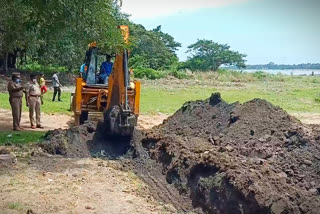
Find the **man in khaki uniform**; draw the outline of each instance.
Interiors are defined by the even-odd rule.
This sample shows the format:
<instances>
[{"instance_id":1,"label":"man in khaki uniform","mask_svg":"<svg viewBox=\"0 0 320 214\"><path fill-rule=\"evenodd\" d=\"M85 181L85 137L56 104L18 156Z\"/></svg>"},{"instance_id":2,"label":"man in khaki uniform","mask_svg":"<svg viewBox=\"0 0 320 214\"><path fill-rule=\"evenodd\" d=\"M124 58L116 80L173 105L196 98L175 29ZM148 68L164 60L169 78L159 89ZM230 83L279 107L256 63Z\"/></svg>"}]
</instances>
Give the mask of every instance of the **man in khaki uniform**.
<instances>
[{"instance_id":1,"label":"man in khaki uniform","mask_svg":"<svg viewBox=\"0 0 320 214\"><path fill-rule=\"evenodd\" d=\"M21 85L21 78L19 73L13 73L12 75L12 79L13 80L9 81L7 88L9 93L9 101L11 106L13 119L13 129L14 131L18 131L22 130L20 126L22 109L22 100L24 88Z\"/></svg>"},{"instance_id":2,"label":"man in khaki uniform","mask_svg":"<svg viewBox=\"0 0 320 214\"><path fill-rule=\"evenodd\" d=\"M36 76L35 74L31 74L30 77L30 82L28 83L27 96L27 105L29 108L29 115L32 129L39 128L43 128L41 125L40 119L41 115L40 111L41 103L41 90L36 78Z\"/></svg>"}]
</instances>

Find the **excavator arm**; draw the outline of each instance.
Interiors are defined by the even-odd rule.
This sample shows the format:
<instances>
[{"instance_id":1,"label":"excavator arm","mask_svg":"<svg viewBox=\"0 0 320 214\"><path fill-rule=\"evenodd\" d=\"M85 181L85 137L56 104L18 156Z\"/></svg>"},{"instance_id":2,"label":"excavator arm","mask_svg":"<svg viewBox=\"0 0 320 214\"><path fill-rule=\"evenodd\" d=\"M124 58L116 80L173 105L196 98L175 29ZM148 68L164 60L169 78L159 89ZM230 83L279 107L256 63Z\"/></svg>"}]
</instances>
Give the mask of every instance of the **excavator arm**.
<instances>
[{"instance_id":1,"label":"excavator arm","mask_svg":"<svg viewBox=\"0 0 320 214\"><path fill-rule=\"evenodd\" d=\"M129 98L128 94L133 92L135 96L137 92L136 87L131 88L129 71L128 64L128 50L124 49L122 52L117 54L114 62L113 71L109 77L108 88L109 89L108 96L107 106L106 110L104 114L104 120L109 134L114 135L127 136L132 134L135 127L137 123L137 116L134 112L135 105L130 105ZM120 26L125 42L128 43L129 33L128 26ZM139 95L140 97L140 91L138 91ZM138 100L133 101L137 102Z\"/></svg>"}]
</instances>

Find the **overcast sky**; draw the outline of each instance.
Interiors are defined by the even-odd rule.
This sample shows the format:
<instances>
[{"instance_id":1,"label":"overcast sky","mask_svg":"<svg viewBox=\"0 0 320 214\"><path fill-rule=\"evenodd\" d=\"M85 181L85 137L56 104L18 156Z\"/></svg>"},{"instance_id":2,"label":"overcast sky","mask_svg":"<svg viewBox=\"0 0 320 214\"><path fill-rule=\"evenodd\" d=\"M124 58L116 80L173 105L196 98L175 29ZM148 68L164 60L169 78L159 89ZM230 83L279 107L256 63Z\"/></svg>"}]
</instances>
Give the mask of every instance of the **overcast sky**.
<instances>
[{"instance_id":1,"label":"overcast sky","mask_svg":"<svg viewBox=\"0 0 320 214\"><path fill-rule=\"evenodd\" d=\"M159 25L162 25L162 30L174 36L177 41L182 43L183 47L178 52L179 60L186 60L188 55L186 54L187 46L197 41L197 39L209 39L221 43L227 43L233 49L247 54L248 64L256 64L272 62L285 64L304 63L310 62L315 63L320 63L320 0L123 0L123 5L122 10L131 15L131 20L137 23L142 24L148 29L152 29Z\"/></svg>"}]
</instances>

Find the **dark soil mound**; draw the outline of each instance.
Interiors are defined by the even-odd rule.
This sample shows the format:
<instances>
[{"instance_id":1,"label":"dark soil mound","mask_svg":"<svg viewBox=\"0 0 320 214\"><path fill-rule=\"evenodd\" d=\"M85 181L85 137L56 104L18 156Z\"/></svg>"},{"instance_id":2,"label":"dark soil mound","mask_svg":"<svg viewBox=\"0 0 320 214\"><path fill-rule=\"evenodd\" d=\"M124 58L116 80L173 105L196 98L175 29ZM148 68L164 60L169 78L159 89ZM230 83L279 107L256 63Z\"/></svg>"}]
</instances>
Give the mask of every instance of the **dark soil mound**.
<instances>
[{"instance_id":1,"label":"dark soil mound","mask_svg":"<svg viewBox=\"0 0 320 214\"><path fill-rule=\"evenodd\" d=\"M319 136L315 136L309 128L305 127L296 119L290 116L286 112L264 100L256 99L244 104L229 104L220 99L220 94L213 94L210 98L204 101L188 102L179 110L162 124L150 130L142 140L142 145L149 151L150 157L162 164L163 169L162 173L166 176L166 181L179 190L180 194L191 197L194 207L200 207L205 213L274 213L278 214L291 213L319 213L320 207L320 151Z\"/></svg>"},{"instance_id":2,"label":"dark soil mound","mask_svg":"<svg viewBox=\"0 0 320 214\"><path fill-rule=\"evenodd\" d=\"M105 135L106 131L102 123L86 122L85 124L65 130L54 130L47 133L45 137L45 141L39 144L47 153L55 155L60 155L72 158L95 157L99 157L111 159L116 159L126 154L131 147L130 143L131 139L127 138L111 137Z\"/></svg>"},{"instance_id":3,"label":"dark soil mound","mask_svg":"<svg viewBox=\"0 0 320 214\"><path fill-rule=\"evenodd\" d=\"M50 131L45 135L45 141L38 145L42 148L47 152L51 154L57 155L61 155L72 158L81 157L91 157L88 145L88 142L93 139L96 129L96 123L86 123L83 125L64 130L61 129Z\"/></svg>"}]
</instances>

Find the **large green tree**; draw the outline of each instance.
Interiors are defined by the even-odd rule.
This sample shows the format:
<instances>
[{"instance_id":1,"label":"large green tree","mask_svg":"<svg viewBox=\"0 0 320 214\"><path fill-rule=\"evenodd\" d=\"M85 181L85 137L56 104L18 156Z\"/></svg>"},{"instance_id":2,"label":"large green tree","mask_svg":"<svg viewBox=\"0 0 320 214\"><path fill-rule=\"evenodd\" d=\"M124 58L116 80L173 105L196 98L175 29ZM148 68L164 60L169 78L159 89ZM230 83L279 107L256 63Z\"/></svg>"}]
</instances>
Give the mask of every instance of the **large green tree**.
<instances>
[{"instance_id":1,"label":"large green tree","mask_svg":"<svg viewBox=\"0 0 320 214\"><path fill-rule=\"evenodd\" d=\"M17 49L27 53L28 58L43 65L49 64L63 66L70 70L77 68L82 62L88 43L95 41L98 43L98 47L105 52L116 52L126 46L123 42L120 30L116 27L121 24L127 24L130 26L131 42L129 47L131 51L131 66L138 67L151 68L161 70L170 68L171 65L178 62L178 58L174 52L182 45L175 41L173 37L161 31L161 25L152 30L147 30L141 25L137 25L129 21L128 16L120 11L121 0L95 0L93 1L81 0L0 0L0 39L0 60L9 53L17 53Z\"/></svg>"},{"instance_id":2,"label":"large green tree","mask_svg":"<svg viewBox=\"0 0 320 214\"><path fill-rule=\"evenodd\" d=\"M213 40L208 40L202 39L204 40L199 40L195 43L189 46L187 52L192 54L185 63L185 67L190 68L188 69L195 70L208 71L210 70L215 71L222 65L234 65L240 68L244 68L246 60L244 58L247 56L238 52L230 50L230 46L226 44L221 44L211 41Z\"/></svg>"},{"instance_id":3,"label":"large green tree","mask_svg":"<svg viewBox=\"0 0 320 214\"><path fill-rule=\"evenodd\" d=\"M162 70L170 68L171 65L178 62L178 58L175 52L182 44L175 42L173 37L168 34L161 32L161 25L155 29L151 30L147 30L141 25L130 23L130 30L132 37L132 50L131 52L132 56L130 61L131 67L135 68L139 67L150 68L158 70Z\"/></svg>"},{"instance_id":4,"label":"large green tree","mask_svg":"<svg viewBox=\"0 0 320 214\"><path fill-rule=\"evenodd\" d=\"M0 0L0 13L3 15L0 17L2 54L5 55L18 49L25 49L31 58L43 64L55 64L65 66L70 70L78 66L83 59L84 53L87 47L88 43L96 41L101 49L113 51L117 51L124 45L122 40L120 31L117 27L121 18L119 14L118 6L111 0L97 0L93 1L81 0Z\"/></svg>"},{"instance_id":5,"label":"large green tree","mask_svg":"<svg viewBox=\"0 0 320 214\"><path fill-rule=\"evenodd\" d=\"M161 40L165 45L172 53L172 54L176 56L176 54L175 52L181 47L181 43L175 41L174 37L168 34L169 33L164 33L161 28L162 28L160 24L159 26L152 30Z\"/></svg>"}]
</instances>

